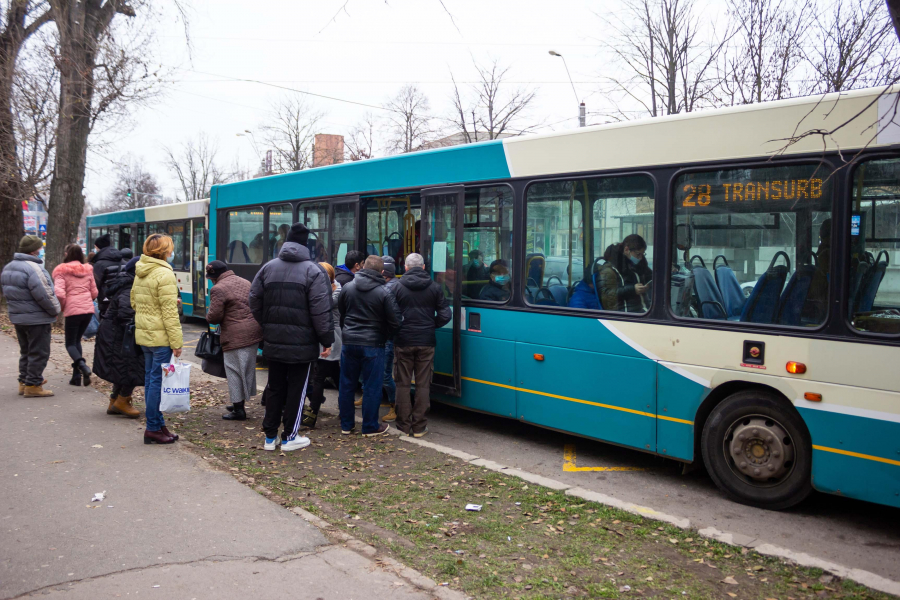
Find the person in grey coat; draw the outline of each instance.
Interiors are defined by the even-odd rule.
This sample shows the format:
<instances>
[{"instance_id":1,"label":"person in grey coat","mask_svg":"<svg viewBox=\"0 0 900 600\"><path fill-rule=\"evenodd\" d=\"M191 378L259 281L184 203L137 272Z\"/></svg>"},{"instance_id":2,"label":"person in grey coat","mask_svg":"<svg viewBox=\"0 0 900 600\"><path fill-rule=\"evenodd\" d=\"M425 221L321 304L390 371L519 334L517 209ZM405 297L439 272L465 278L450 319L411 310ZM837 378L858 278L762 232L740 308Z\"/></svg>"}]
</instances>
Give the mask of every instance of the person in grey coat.
<instances>
[{"instance_id":1,"label":"person in grey coat","mask_svg":"<svg viewBox=\"0 0 900 600\"><path fill-rule=\"evenodd\" d=\"M329 278L320 266L312 261L307 246L309 231L302 223L294 223L277 258L266 263L255 276L250 289L249 304L252 314L263 330L263 355L269 363L268 390L263 428L266 436L264 450L276 450L279 423L283 424L281 439L281 451L292 451L309 445L309 438L297 435L301 420L302 410L307 391L311 366L316 359L328 357L334 340L334 325L332 314L331 288ZM325 349L320 352L319 344Z\"/></svg>"},{"instance_id":2,"label":"person in grey coat","mask_svg":"<svg viewBox=\"0 0 900 600\"><path fill-rule=\"evenodd\" d=\"M44 244L38 236L23 236L13 260L4 266L0 279L3 294L7 301L9 318L15 328L20 348L19 373L19 394L28 397L45 397L54 395L52 391L42 389L45 382L43 372L49 359L51 346L51 328L61 310L60 303L56 297L52 278L43 265L43 261L38 256Z\"/></svg>"}]
</instances>

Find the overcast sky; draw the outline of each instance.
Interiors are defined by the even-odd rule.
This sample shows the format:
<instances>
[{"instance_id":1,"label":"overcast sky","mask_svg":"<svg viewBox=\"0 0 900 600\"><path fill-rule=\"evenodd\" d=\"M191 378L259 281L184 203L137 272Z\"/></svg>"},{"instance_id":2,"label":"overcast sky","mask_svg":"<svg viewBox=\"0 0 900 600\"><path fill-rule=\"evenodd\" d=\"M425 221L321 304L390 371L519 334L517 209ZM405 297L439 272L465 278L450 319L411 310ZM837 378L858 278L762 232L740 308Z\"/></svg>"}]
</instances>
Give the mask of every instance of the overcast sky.
<instances>
[{"instance_id":1,"label":"overcast sky","mask_svg":"<svg viewBox=\"0 0 900 600\"><path fill-rule=\"evenodd\" d=\"M111 136L113 143L99 154L91 153L85 195L96 206L112 187L112 160L129 154L143 158L148 168L157 176L167 196L174 196L180 187L164 166L163 146L175 146L203 131L218 142L220 164L228 168L237 160L249 167L258 163L249 139L235 135L245 130L258 131L269 115L269 103L285 92L264 84L234 81L250 79L366 104L381 105L405 83L415 82L428 96L434 116L447 116L450 111L451 69L458 81L474 80L473 58L483 63L495 59L512 68L510 80L539 89L527 121L545 123L544 130L577 127L577 102L561 59L547 54L552 49L565 56L578 94L592 110L600 101L600 79L611 60L600 44L605 35L604 21L595 13L616 9L616 3L584 0L533 1L529 0L443 0L452 19L437 0L324 0L318 2L275 0L263 3L234 0L193 0L190 27L193 51L188 57L182 27L173 14L158 23L161 63L175 72L165 96L151 107L135 111L132 129ZM379 111L340 101L309 97L310 104L325 113L320 133L346 134L367 111Z\"/></svg>"}]
</instances>

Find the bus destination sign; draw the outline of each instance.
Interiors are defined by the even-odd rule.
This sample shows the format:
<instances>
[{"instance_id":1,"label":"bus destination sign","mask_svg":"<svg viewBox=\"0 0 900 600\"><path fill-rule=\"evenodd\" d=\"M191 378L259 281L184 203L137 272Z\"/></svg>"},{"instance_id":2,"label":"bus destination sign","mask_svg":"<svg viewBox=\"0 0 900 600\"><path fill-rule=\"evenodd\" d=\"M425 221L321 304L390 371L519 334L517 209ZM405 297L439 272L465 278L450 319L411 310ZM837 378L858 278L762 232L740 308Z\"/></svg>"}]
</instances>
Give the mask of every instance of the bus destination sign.
<instances>
[{"instance_id":1,"label":"bus destination sign","mask_svg":"<svg viewBox=\"0 0 900 600\"><path fill-rule=\"evenodd\" d=\"M705 184L685 184L681 190L684 195L682 202L682 207L708 206L712 203L753 201L818 199L822 197L823 180L819 178L809 179L791 179L760 181L736 181L727 183Z\"/></svg>"}]
</instances>

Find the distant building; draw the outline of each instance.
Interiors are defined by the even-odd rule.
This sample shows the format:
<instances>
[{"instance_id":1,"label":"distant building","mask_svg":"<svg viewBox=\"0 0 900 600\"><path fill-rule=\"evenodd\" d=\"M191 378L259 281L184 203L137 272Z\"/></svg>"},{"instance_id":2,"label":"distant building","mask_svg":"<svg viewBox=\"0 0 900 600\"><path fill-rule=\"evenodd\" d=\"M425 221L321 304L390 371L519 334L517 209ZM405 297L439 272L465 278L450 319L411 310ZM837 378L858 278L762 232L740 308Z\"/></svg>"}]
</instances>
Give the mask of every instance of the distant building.
<instances>
[{"instance_id":1,"label":"distant building","mask_svg":"<svg viewBox=\"0 0 900 600\"><path fill-rule=\"evenodd\" d=\"M487 141L491 139L487 132L479 132L475 134L469 134L469 139L468 141L465 133L458 132L437 140L424 143L418 150L429 150L439 148L461 145L468 143ZM515 134L507 133L501 133L493 139L502 139L515 136Z\"/></svg>"},{"instance_id":2,"label":"distant building","mask_svg":"<svg viewBox=\"0 0 900 600\"><path fill-rule=\"evenodd\" d=\"M342 135L324 134L316 134L314 139L313 156L313 168L318 167L342 163L344 160L344 139Z\"/></svg>"}]
</instances>

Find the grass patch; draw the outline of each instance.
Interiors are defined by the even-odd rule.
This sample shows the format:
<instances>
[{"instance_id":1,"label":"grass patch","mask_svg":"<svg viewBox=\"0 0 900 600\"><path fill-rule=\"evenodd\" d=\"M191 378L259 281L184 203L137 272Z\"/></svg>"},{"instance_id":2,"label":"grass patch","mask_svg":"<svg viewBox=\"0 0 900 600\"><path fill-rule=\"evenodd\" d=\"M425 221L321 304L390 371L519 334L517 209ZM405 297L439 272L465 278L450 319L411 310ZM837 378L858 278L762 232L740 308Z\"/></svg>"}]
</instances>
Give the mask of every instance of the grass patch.
<instances>
[{"instance_id":1,"label":"grass patch","mask_svg":"<svg viewBox=\"0 0 900 600\"><path fill-rule=\"evenodd\" d=\"M222 405L200 407L173 420L175 429L250 485L262 485L271 490L285 506L300 506L436 580L478 598L624 598L635 597L799 600L809 598L889 598L864 587L739 548L700 538L696 533L589 502L487 470L389 436L371 439L341 435L336 417L321 415L318 429L308 434L313 444L304 450L286 454L263 451L260 424L264 408L255 405L248 408L248 422L221 421ZM482 504L482 512L466 512L466 503Z\"/></svg>"}]
</instances>

